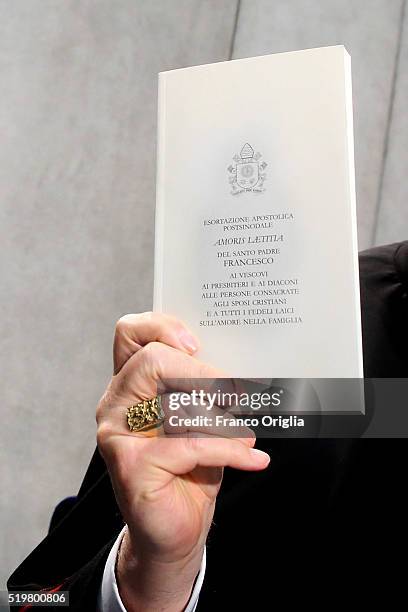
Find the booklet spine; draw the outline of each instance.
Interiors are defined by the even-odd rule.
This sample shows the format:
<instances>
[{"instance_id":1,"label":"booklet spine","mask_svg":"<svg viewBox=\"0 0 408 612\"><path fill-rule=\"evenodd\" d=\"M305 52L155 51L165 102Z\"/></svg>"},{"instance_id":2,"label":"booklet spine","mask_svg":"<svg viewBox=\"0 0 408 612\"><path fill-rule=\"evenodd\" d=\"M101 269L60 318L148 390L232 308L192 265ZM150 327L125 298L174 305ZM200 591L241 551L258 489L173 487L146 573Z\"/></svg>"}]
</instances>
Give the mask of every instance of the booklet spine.
<instances>
[{"instance_id":1,"label":"booklet spine","mask_svg":"<svg viewBox=\"0 0 408 612\"><path fill-rule=\"evenodd\" d=\"M155 220L154 263L154 280L153 303L153 311L158 312L162 311L163 284L164 244L165 206L165 178L164 174L165 162L165 95L166 77L164 73L158 73L158 102L157 121L156 176L156 197Z\"/></svg>"},{"instance_id":2,"label":"booklet spine","mask_svg":"<svg viewBox=\"0 0 408 612\"><path fill-rule=\"evenodd\" d=\"M360 293L359 271L358 248L356 199L355 169L354 146L353 108L352 87L352 75L351 56L344 48L345 99L346 115L347 158L348 164L350 214L351 226L351 235L353 259L354 285L355 291L356 321L356 329L357 355L359 356L358 371L358 377L363 379L364 373L363 364L362 331L361 316Z\"/></svg>"}]
</instances>

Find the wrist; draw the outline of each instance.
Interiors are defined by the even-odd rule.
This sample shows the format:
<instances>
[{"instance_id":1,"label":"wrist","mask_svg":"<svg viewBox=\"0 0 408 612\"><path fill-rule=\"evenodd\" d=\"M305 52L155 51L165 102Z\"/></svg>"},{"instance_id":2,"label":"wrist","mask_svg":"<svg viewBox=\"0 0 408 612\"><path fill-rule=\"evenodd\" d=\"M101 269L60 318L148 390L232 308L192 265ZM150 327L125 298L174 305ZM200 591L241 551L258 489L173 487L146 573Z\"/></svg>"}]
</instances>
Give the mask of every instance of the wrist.
<instances>
[{"instance_id":1,"label":"wrist","mask_svg":"<svg viewBox=\"0 0 408 612\"><path fill-rule=\"evenodd\" d=\"M199 572L203 556L204 544L200 544L187 556L174 561L163 561L157 557L153 558L137 550L137 545L133 544L128 530L126 530L119 551L116 569L116 576L120 596L128 612L146 612L162 610L169 612L183 612L190 598L194 583Z\"/></svg>"}]
</instances>

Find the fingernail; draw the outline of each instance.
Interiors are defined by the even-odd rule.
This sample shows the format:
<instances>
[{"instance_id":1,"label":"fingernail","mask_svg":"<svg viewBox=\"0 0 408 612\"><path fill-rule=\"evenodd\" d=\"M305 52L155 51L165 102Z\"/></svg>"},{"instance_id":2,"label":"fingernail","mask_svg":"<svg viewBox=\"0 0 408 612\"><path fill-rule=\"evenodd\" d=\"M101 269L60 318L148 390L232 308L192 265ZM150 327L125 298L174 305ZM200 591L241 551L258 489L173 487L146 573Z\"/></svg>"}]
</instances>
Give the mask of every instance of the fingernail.
<instances>
[{"instance_id":1,"label":"fingernail","mask_svg":"<svg viewBox=\"0 0 408 612\"><path fill-rule=\"evenodd\" d=\"M179 338L184 347L191 353L193 353L197 351L198 350L198 346L196 341L192 335L188 332L187 331L183 331L179 334Z\"/></svg>"},{"instance_id":2,"label":"fingernail","mask_svg":"<svg viewBox=\"0 0 408 612\"><path fill-rule=\"evenodd\" d=\"M266 453L258 449L251 448L250 451L253 457L259 465L264 465L265 467L269 464L270 460L270 456Z\"/></svg>"}]
</instances>

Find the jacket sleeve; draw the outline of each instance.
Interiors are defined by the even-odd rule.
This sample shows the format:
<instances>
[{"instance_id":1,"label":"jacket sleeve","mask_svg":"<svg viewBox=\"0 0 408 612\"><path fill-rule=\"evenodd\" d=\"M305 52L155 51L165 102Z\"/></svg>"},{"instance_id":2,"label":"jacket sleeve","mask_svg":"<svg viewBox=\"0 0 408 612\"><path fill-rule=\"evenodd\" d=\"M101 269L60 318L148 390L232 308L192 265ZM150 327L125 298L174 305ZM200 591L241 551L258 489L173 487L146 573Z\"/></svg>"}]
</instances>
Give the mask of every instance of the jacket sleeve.
<instances>
[{"instance_id":1,"label":"jacket sleeve","mask_svg":"<svg viewBox=\"0 0 408 612\"><path fill-rule=\"evenodd\" d=\"M70 600L69 610L73 612L86 610L90 612L96 610L98 594L106 561L110 550L124 524L118 508L108 474L102 459L96 449L76 499L55 513L51 521L50 530L45 538L11 575L7 584L9 591L68 591ZM13 610L28 610L30 607L12 607ZM54 609L44 607L44 611ZM36 606L36 610L43 609Z\"/></svg>"},{"instance_id":2,"label":"jacket sleeve","mask_svg":"<svg viewBox=\"0 0 408 612\"><path fill-rule=\"evenodd\" d=\"M360 265L360 284L365 378L404 378L408 376L408 246L408 241L376 247L360 253L359 261Z\"/></svg>"}]
</instances>

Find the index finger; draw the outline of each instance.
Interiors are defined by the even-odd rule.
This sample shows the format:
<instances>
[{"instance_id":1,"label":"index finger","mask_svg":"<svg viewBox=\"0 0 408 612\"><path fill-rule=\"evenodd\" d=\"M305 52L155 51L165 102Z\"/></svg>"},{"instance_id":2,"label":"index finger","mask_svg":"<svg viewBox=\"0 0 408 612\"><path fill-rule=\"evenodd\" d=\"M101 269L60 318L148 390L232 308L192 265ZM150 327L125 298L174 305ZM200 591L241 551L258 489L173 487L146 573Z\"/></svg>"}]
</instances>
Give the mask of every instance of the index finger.
<instances>
[{"instance_id":1,"label":"index finger","mask_svg":"<svg viewBox=\"0 0 408 612\"><path fill-rule=\"evenodd\" d=\"M147 312L135 314L129 314L120 318L116 325L113 350L114 376L118 373L129 358L144 346L151 342L159 342L183 351L189 354L193 354L199 349L199 342L195 335L194 336L184 323L175 317L161 313Z\"/></svg>"}]
</instances>

